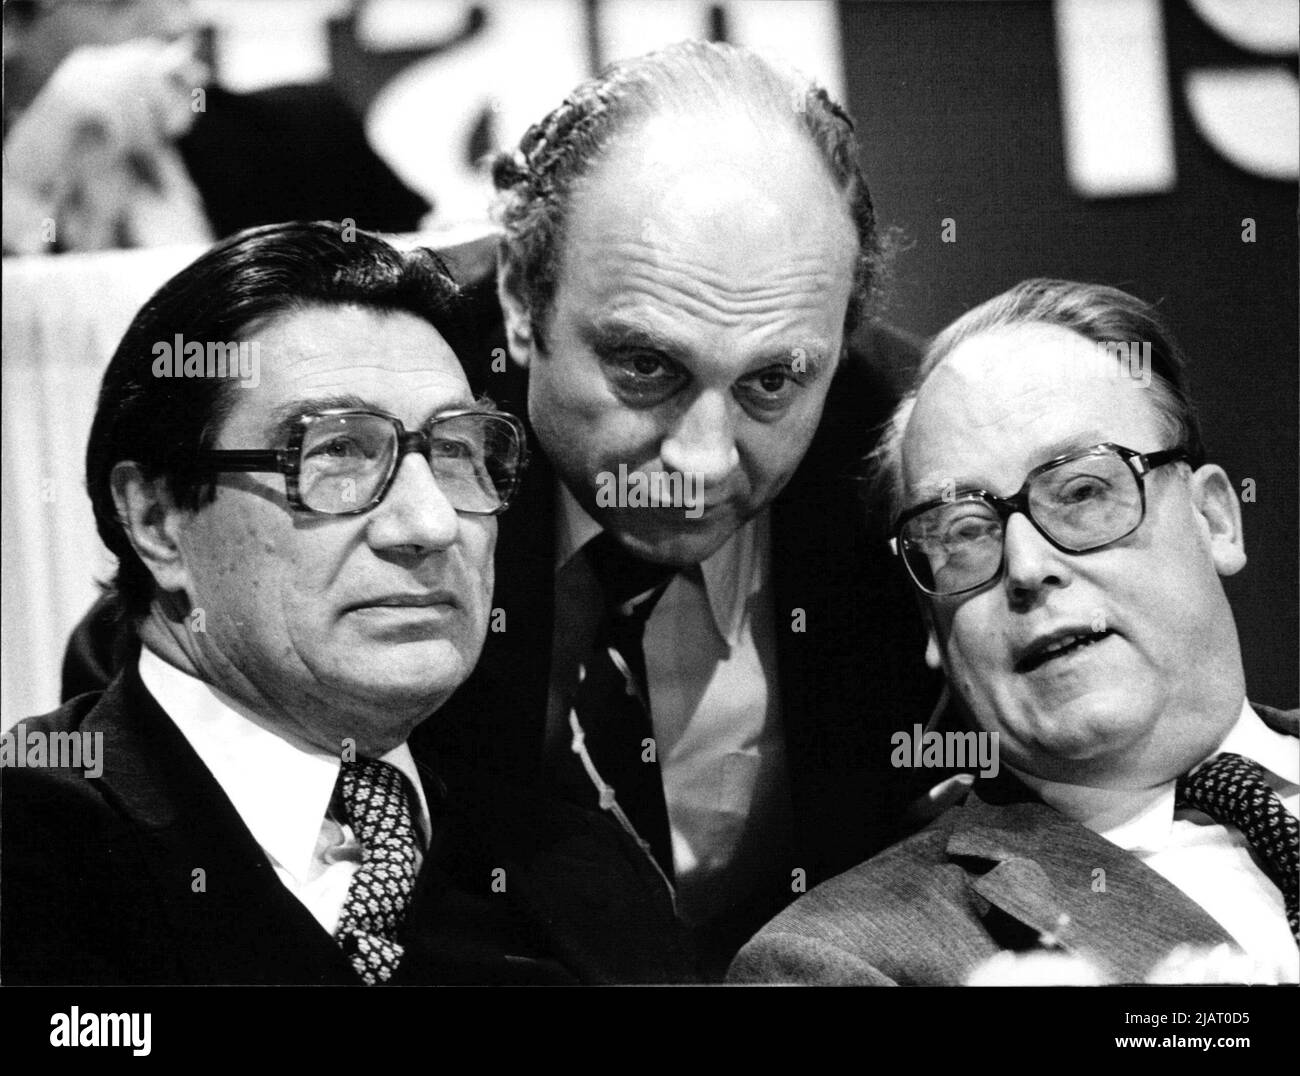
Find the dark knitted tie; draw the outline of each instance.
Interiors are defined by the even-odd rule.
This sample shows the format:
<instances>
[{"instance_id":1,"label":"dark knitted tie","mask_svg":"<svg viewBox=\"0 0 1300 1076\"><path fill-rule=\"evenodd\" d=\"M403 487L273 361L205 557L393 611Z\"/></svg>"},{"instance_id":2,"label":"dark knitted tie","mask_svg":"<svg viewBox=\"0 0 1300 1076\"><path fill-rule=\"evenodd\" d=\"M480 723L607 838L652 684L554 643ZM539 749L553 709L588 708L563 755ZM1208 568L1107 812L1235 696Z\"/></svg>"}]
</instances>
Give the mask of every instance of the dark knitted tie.
<instances>
[{"instance_id":1,"label":"dark knitted tie","mask_svg":"<svg viewBox=\"0 0 1300 1076\"><path fill-rule=\"evenodd\" d=\"M1234 826L1241 831L1260 860L1266 873L1283 894L1288 923L1299 947L1300 939L1300 826L1263 779L1263 768L1253 761L1232 753L1221 753L1191 774L1180 778L1177 784L1176 806L1196 808L1221 824Z\"/></svg>"},{"instance_id":2,"label":"dark knitted tie","mask_svg":"<svg viewBox=\"0 0 1300 1076\"><path fill-rule=\"evenodd\" d=\"M416 877L417 843L406 779L394 766L377 760L363 758L342 764L336 790L351 825L362 846L363 861L350 883L335 937L360 977L369 985L388 981L400 963L404 950L395 940L408 908Z\"/></svg>"},{"instance_id":3,"label":"dark knitted tie","mask_svg":"<svg viewBox=\"0 0 1300 1076\"><path fill-rule=\"evenodd\" d=\"M589 542L583 550L602 588L604 607L601 623L574 697L573 708L583 733L587 754L604 782L613 788L616 801L667 876L671 878L673 866L667 810L656 751L647 749L646 741L654 739L643 643L644 625L677 569L671 566L653 564L629 554L607 531ZM583 777L588 797L593 786Z\"/></svg>"}]
</instances>

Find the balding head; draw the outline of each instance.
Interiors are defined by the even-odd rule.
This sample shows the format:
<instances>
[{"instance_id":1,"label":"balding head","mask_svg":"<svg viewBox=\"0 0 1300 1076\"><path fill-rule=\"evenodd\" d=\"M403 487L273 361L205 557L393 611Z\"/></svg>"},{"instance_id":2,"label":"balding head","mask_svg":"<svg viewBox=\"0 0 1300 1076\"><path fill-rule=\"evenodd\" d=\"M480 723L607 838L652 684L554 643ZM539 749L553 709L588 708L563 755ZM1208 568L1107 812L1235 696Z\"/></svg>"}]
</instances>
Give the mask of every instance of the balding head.
<instances>
[{"instance_id":1,"label":"balding head","mask_svg":"<svg viewBox=\"0 0 1300 1076\"><path fill-rule=\"evenodd\" d=\"M497 163L505 229L500 289L511 356L528 371L528 411L539 443L579 506L634 553L663 564L694 565L708 558L771 503L798 467L815 434L850 324L873 277L876 242L871 205L855 161L850 122L822 92L742 50L691 42L617 66L583 87L524 137L519 151ZM634 483L669 482L694 492L692 504L643 505L619 475Z\"/></svg>"},{"instance_id":2,"label":"balding head","mask_svg":"<svg viewBox=\"0 0 1300 1076\"><path fill-rule=\"evenodd\" d=\"M852 121L820 86L747 50L727 45L690 41L614 65L579 87L557 108L527 131L516 150L499 155L492 172L499 195L497 211L505 231L504 283L526 307L539 338L551 308L575 201L583 179L621 145L643 156L645 176L654 177L667 167L705 172L713 163L735 171L765 165L765 172L749 175L760 184L776 178L789 164L791 148L802 144L820 164L844 210L857 246L845 332L851 332L882 272L882 253L870 194L861 172ZM768 145L757 166L753 152L755 134ZM673 128L694 127L698 139L672 137Z\"/></svg>"},{"instance_id":3,"label":"balding head","mask_svg":"<svg viewBox=\"0 0 1300 1076\"><path fill-rule=\"evenodd\" d=\"M927 661L943 670L963 709L978 728L999 735L1002 758L1024 774L1057 782L1103 788L1145 789L1172 779L1209 754L1238 717L1245 696L1240 647L1222 579L1245 566L1240 505L1223 469L1200 461L1201 450L1176 346L1145 304L1121 292L1058 281L1034 281L973 311L937 338L914 395L897 414L885 449L900 510L894 532L903 561L924 599L929 635ZM1139 366L1118 363L1120 351L1104 347L1119 325L1133 332L1126 355L1139 354ZM1024 317L1025 310L1059 315Z\"/></svg>"}]
</instances>

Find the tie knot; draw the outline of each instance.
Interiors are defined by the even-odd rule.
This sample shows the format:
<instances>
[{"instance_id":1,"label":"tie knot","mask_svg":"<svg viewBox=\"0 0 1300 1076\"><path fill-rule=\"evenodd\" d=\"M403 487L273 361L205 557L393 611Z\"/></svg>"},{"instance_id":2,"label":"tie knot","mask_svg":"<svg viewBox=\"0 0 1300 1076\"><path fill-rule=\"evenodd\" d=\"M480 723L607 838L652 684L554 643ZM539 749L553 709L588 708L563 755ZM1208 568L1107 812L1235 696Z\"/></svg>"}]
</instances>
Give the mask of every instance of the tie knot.
<instances>
[{"instance_id":1,"label":"tie knot","mask_svg":"<svg viewBox=\"0 0 1300 1076\"><path fill-rule=\"evenodd\" d=\"M370 757L342 763L336 786L337 797L346 812L348 822L357 833L363 847L403 829L409 830L412 824L407 782L401 772L391 764Z\"/></svg>"},{"instance_id":2,"label":"tie knot","mask_svg":"<svg viewBox=\"0 0 1300 1076\"><path fill-rule=\"evenodd\" d=\"M1262 766L1252 760L1231 752L1225 752L1215 756L1193 772L1182 776L1177 783L1176 801L1178 806L1189 806L1203 811L1213 817L1220 817L1225 806L1265 795L1271 792L1264 779Z\"/></svg>"},{"instance_id":3,"label":"tie knot","mask_svg":"<svg viewBox=\"0 0 1300 1076\"><path fill-rule=\"evenodd\" d=\"M584 545L584 551L603 592L607 609L615 610L649 591L662 590L679 569L675 566L650 562L627 551L610 532L605 531Z\"/></svg>"}]
</instances>

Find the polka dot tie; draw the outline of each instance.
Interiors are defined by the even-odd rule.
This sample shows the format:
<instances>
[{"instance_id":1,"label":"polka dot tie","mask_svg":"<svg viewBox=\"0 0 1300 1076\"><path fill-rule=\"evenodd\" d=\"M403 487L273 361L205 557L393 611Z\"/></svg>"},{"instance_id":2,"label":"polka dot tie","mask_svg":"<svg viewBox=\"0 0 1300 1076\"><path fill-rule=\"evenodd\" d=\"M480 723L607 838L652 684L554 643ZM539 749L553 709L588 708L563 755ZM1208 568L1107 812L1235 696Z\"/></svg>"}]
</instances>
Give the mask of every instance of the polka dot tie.
<instances>
[{"instance_id":1,"label":"polka dot tie","mask_svg":"<svg viewBox=\"0 0 1300 1076\"><path fill-rule=\"evenodd\" d=\"M1260 860L1266 873L1283 894L1289 927L1300 947L1300 825L1283 806L1280 799L1264 780L1262 766L1234 753L1223 753L1216 756L1196 771L1178 780L1176 806L1196 808L1221 824L1231 824L1241 831Z\"/></svg>"},{"instance_id":2,"label":"polka dot tie","mask_svg":"<svg viewBox=\"0 0 1300 1076\"><path fill-rule=\"evenodd\" d=\"M408 908L416 876L417 844L406 780L394 766L377 760L364 758L343 763L336 788L349 822L362 845L363 861L351 880L335 937L364 983L372 985L390 980L402 957L404 949L395 940Z\"/></svg>"}]
</instances>

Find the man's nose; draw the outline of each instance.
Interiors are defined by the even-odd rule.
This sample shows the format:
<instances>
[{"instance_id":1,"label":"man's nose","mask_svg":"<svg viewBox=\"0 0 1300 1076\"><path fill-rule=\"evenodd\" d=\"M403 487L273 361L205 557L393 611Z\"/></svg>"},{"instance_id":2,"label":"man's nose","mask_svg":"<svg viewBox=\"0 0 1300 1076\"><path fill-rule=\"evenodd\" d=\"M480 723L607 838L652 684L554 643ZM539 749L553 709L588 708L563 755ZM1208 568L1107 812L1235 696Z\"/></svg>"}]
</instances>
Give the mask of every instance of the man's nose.
<instances>
[{"instance_id":1,"label":"man's nose","mask_svg":"<svg viewBox=\"0 0 1300 1076\"><path fill-rule=\"evenodd\" d=\"M1004 528L1005 585L1013 602L1022 603L1030 601L1044 589L1067 587L1073 580L1071 555L1058 550L1041 534L1024 514L1016 512L1007 519Z\"/></svg>"},{"instance_id":2,"label":"man's nose","mask_svg":"<svg viewBox=\"0 0 1300 1076\"><path fill-rule=\"evenodd\" d=\"M660 446L660 457L666 470L697 475L705 486L722 482L739 464L739 454L734 435L732 410L728 398L723 392L701 392L680 416Z\"/></svg>"},{"instance_id":3,"label":"man's nose","mask_svg":"<svg viewBox=\"0 0 1300 1076\"><path fill-rule=\"evenodd\" d=\"M413 554L444 549L454 543L459 532L460 517L446 495L439 486L427 462L419 452L409 452L402 459L384 500L371 511L367 535L371 546L376 549L405 549Z\"/></svg>"}]
</instances>

